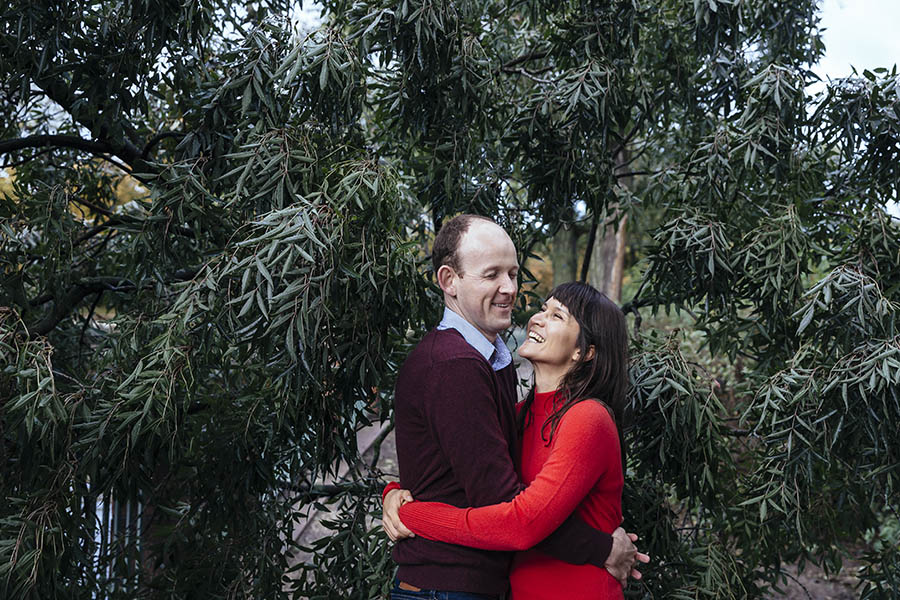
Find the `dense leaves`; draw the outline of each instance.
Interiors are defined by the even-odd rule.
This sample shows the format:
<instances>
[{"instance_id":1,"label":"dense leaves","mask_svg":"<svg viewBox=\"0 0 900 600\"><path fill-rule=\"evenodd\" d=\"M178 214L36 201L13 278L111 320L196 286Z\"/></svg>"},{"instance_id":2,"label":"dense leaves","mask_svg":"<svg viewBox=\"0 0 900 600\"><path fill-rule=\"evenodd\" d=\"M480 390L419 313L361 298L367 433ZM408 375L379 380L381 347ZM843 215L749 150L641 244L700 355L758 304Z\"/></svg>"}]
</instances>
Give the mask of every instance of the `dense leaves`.
<instances>
[{"instance_id":1,"label":"dense leaves","mask_svg":"<svg viewBox=\"0 0 900 600\"><path fill-rule=\"evenodd\" d=\"M464 210L492 215L510 231L524 259L564 223L622 211L647 228L639 291L625 306L635 320L625 518L654 559L629 595L652 597L754 597L780 580L784 562L813 561L834 568L868 528L896 513L900 366L896 300L900 282L900 227L885 209L899 195L900 83L896 70L875 69L813 89L810 67L822 53L814 1L496 2L325 2L321 26L308 33L291 26L287 1L13 2L0 13L0 151L6 177L0 201L0 488L0 595L25 598L172 597L378 597L392 576L386 540L371 523L382 477L359 457L355 434L364 425L390 419L392 381L407 349L439 313L425 264L428 237L448 216ZM864 556L860 595L898 597L898 547L881 543ZM295 528L313 508L331 508L326 536L305 549L296 546ZM655 332L648 316L675 309L690 332ZM351 479L321 485L344 461Z\"/></svg>"}]
</instances>

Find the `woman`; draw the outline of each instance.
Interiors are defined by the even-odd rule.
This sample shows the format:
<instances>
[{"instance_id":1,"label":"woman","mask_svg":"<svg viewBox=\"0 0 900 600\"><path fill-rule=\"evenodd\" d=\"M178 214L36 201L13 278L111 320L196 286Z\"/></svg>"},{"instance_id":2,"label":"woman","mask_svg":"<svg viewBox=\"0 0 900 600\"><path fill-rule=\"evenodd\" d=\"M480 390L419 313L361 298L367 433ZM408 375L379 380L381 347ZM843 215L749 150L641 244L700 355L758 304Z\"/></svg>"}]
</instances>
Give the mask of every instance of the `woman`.
<instances>
[{"instance_id":1,"label":"woman","mask_svg":"<svg viewBox=\"0 0 900 600\"><path fill-rule=\"evenodd\" d=\"M575 282L555 287L542 309L529 320L526 340L518 352L534 366L534 388L518 410L522 437L521 477L528 487L510 502L485 507L464 509L437 502L411 502L400 508L400 518L411 531L425 538L490 550L527 550L552 532L575 510L586 523L600 530L612 533L622 520L623 459L621 426L627 375L627 338L624 314L609 298L586 284ZM533 550L518 553L509 576L514 600L540 600L554 598L592 599L623 598L622 587L606 570L590 565L570 565Z\"/></svg>"}]
</instances>

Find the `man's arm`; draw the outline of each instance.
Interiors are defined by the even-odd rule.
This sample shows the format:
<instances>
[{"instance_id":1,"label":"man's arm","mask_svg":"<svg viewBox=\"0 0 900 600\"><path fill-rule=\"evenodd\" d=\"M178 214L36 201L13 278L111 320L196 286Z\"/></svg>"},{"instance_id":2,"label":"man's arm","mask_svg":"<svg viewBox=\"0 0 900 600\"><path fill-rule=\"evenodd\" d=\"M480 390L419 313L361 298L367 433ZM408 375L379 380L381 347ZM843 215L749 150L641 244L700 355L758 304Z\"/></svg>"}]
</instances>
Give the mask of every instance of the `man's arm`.
<instances>
[{"instance_id":1,"label":"man's arm","mask_svg":"<svg viewBox=\"0 0 900 600\"><path fill-rule=\"evenodd\" d=\"M576 513L572 513L562 524L547 537L538 543L534 547L548 555L559 558L560 554L567 554L579 562L569 561L573 564L592 564L603 568L613 549L613 538L611 534L596 530L583 521Z\"/></svg>"}]
</instances>

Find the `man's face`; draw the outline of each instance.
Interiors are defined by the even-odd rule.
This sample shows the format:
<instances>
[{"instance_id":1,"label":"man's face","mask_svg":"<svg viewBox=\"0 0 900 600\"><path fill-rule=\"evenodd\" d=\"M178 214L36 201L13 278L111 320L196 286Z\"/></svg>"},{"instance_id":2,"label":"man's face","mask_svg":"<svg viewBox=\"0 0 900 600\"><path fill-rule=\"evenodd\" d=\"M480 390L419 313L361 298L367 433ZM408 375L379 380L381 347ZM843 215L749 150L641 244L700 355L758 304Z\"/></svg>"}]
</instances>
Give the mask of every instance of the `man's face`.
<instances>
[{"instance_id":1,"label":"man's face","mask_svg":"<svg viewBox=\"0 0 900 600\"><path fill-rule=\"evenodd\" d=\"M463 274L453 277L455 294L448 295L447 304L493 342L497 334L510 327L512 310L518 288L517 279L519 267L514 244L503 229L492 223L474 221L462 238L458 251L459 264Z\"/></svg>"}]
</instances>

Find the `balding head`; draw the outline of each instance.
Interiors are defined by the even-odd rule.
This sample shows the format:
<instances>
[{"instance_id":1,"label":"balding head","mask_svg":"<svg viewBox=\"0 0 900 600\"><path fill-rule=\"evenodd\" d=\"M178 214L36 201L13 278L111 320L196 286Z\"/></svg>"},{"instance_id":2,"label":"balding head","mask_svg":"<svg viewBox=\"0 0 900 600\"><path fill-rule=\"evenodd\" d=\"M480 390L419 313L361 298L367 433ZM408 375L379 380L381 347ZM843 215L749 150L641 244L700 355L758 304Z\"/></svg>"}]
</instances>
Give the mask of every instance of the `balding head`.
<instances>
[{"instance_id":1,"label":"balding head","mask_svg":"<svg viewBox=\"0 0 900 600\"><path fill-rule=\"evenodd\" d=\"M462 275L462 268L459 257L459 250L462 239L473 223L483 223L496 225L491 219L472 214L462 214L453 218L442 226L434 241L432 253L433 272L437 273L442 265L446 265Z\"/></svg>"}]
</instances>

